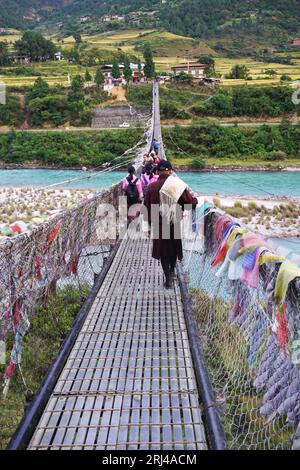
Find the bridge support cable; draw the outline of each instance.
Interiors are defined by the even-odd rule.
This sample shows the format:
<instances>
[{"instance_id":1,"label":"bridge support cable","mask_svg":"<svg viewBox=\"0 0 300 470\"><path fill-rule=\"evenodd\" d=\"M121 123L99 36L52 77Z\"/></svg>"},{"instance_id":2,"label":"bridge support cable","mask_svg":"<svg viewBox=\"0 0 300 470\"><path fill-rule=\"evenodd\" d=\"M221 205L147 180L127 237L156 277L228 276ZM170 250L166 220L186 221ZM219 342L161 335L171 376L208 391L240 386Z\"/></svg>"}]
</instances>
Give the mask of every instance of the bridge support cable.
<instances>
[{"instance_id":1,"label":"bridge support cable","mask_svg":"<svg viewBox=\"0 0 300 470\"><path fill-rule=\"evenodd\" d=\"M10 449L24 448L35 449L146 449L202 450L208 448L202 418L202 412L178 283L176 281L172 291L166 291L163 284L163 275L160 265L151 257L151 244L146 240L135 241L126 236L114 253L94 288L33 403L9 445ZM59 217L59 225L53 221L46 235L46 242L55 240L64 224L67 212ZM91 207L87 213L82 205L78 214L86 223L97 205L95 200L88 203ZM160 127L157 117L158 95L154 92L156 99L154 104L153 127L158 139ZM120 188L116 186L106 193L104 202L114 201ZM86 234L81 249L87 246L90 240ZM59 239L58 248L66 245ZM86 231L90 234L92 227L87 226ZM99 194L97 204L102 199Z\"/></svg>"}]
</instances>

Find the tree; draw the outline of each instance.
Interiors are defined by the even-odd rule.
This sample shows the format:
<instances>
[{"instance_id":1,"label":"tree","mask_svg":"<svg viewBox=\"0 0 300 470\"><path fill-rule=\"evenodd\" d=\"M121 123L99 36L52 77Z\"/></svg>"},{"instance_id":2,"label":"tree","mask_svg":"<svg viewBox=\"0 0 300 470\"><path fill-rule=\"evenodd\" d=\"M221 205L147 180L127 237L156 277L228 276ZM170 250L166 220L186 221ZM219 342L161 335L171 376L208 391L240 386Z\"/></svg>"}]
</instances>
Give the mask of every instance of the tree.
<instances>
[{"instance_id":1,"label":"tree","mask_svg":"<svg viewBox=\"0 0 300 470\"><path fill-rule=\"evenodd\" d=\"M83 91L84 87L84 81L81 75L76 75L72 80L71 84L71 88L72 92L77 93Z\"/></svg>"},{"instance_id":2,"label":"tree","mask_svg":"<svg viewBox=\"0 0 300 470\"><path fill-rule=\"evenodd\" d=\"M115 58L113 62L112 73L112 77L115 79L119 79L121 75L118 61Z\"/></svg>"},{"instance_id":3,"label":"tree","mask_svg":"<svg viewBox=\"0 0 300 470\"><path fill-rule=\"evenodd\" d=\"M67 57L73 61L77 64L80 64L81 62L79 53L77 49L78 48L73 48L68 54L67 52Z\"/></svg>"},{"instance_id":4,"label":"tree","mask_svg":"<svg viewBox=\"0 0 300 470\"><path fill-rule=\"evenodd\" d=\"M228 74L228 78L233 79L248 79L250 70L244 65L240 65L236 64L232 69L229 75Z\"/></svg>"},{"instance_id":5,"label":"tree","mask_svg":"<svg viewBox=\"0 0 300 470\"><path fill-rule=\"evenodd\" d=\"M8 51L8 46L6 42L0 42L0 66L4 66L9 65L10 61L10 59Z\"/></svg>"},{"instance_id":6,"label":"tree","mask_svg":"<svg viewBox=\"0 0 300 470\"><path fill-rule=\"evenodd\" d=\"M37 98L43 98L50 94L50 88L47 82L43 79L39 77L35 82L33 86L26 96L26 103L28 103L33 100Z\"/></svg>"},{"instance_id":7,"label":"tree","mask_svg":"<svg viewBox=\"0 0 300 470\"><path fill-rule=\"evenodd\" d=\"M149 45L147 45L144 50L144 57L145 63L144 72L147 78L151 79L155 77L155 65L153 61L153 56L152 51Z\"/></svg>"},{"instance_id":8,"label":"tree","mask_svg":"<svg viewBox=\"0 0 300 470\"><path fill-rule=\"evenodd\" d=\"M138 80L141 81L142 77L142 65L139 59L138 62Z\"/></svg>"},{"instance_id":9,"label":"tree","mask_svg":"<svg viewBox=\"0 0 300 470\"><path fill-rule=\"evenodd\" d=\"M192 84L194 79L193 75L192 74L188 74L184 72L180 72L179 74L174 76L174 80L175 82L179 82L188 84Z\"/></svg>"},{"instance_id":10,"label":"tree","mask_svg":"<svg viewBox=\"0 0 300 470\"><path fill-rule=\"evenodd\" d=\"M267 69L265 72L265 74L271 77L272 78L273 78L277 75L277 71L274 69Z\"/></svg>"},{"instance_id":11,"label":"tree","mask_svg":"<svg viewBox=\"0 0 300 470\"><path fill-rule=\"evenodd\" d=\"M132 79L132 71L130 66L130 62L128 56L125 56L124 63L124 77L127 83L129 83Z\"/></svg>"},{"instance_id":12,"label":"tree","mask_svg":"<svg viewBox=\"0 0 300 470\"><path fill-rule=\"evenodd\" d=\"M198 58L198 62L206 65L205 70L205 76L207 77L211 77L215 76L216 72L215 71L215 60L210 56L203 55Z\"/></svg>"},{"instance_id":13,"label":"tree","mask_svg":"<svg viewBox=\"0 0 300 470\"><path fill-rule=\"evenodd\" d=\"M39 33L31 31L26 31L23 35L21 39L15 42L15 49L18 55L29 57L33 61L46 60L53 59L57 49L55 45L52 41L46 39Z\"/></svg>"},{"instance_id":14,"label":"tree","mask_svg":"<svg viewBox=\"0 0 300 470\"><path fill-rule=\"evenodd\" d=\"M92 81L92 77L88 69L86 69L85 76L84 80L87 82L88 82Z\"/></svg>"},{"instance_id":15,"label":"tree","mask_svg":"<svg viewBox=\"0 0 300 470\"><path fill-rule=\"evenodd\" d=\"M73 37L77 45L80 45L82 42L81 34L77 32L73 34Z\"/></svg>"},{"instance_id":16,"label":"tree","mask_svg":"<svg viewBox=\"0 0 300 470\"><path fill-rule=\"evenodd\" d=\"M103 85L105 82L105 78L101 68L99 68L101 67L97 68L95 78L95 83L99 86Z\"/></svg>"},{"instance_id":17,"label":"tree","mask_svg":"<svg viewBox=\"0 0 300 470\"><path fill-rule=\"evenodd\" d=\"M28 110L31 116L31 124L34 126L39 126L46 122L50 122L56 125L60 125L68 120L68 106L67 97L64 95L50 95L43 98L37 98L31 101L28 107Z\"/></svg>"}]
</instances>

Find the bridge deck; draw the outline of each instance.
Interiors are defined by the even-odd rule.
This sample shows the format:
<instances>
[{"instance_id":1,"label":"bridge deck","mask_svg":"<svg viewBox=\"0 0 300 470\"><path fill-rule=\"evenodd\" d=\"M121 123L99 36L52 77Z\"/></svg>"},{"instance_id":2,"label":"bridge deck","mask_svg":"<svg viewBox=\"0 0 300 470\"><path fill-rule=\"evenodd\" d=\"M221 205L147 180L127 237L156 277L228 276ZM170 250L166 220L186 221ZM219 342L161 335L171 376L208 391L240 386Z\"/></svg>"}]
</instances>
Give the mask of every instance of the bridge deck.
<instances>
[{"instance_id":1,"label":"bridge deck","mask_svg":"<svg viewBox=\"0 0 300 470\"><path fill-rule=\"evenodd\" d=\"M97 449L101 450L128 449L207 449L197 388L179 288L177 280L173 290L166 291L163 286L163 277L158 263L151 258L151 248L149 242L124 239L121 244L113 263L102 285L47 405L28 449Z\"/></svg>"}]
</instances>

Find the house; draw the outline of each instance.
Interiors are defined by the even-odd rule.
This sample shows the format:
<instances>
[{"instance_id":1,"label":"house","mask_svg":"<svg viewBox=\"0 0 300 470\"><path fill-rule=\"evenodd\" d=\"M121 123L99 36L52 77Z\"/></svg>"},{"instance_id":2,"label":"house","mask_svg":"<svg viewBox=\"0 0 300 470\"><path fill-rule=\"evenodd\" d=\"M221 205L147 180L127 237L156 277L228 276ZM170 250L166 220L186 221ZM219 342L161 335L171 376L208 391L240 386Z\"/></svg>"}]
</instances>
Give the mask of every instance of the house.
<instances>
[{"instance_id":1,"label":"house","mask_svg":"<svg viewBox=\"0 0 300 470\"><path fill-rule=\"evenodd\" d=\"M0 28L0 34L5 34L6 33L6 29L1 27Z\"/></svg>"},{"instance_id":2,"label":"house","mask_svg":"<svg viewBox=\"0 0 300 470\"><path fill-rule=\"evenodd\" d=\"M23 16L23 20L28 21L33 21L40 22L42 18L41 17L41 16L34 12L32 13L30 14L32 15L27 15Z\"/></svg>"},{"instance_id":3,"label":"house","mask_svg":"<svg viewBox=\"0 0 300 470\"><path fill-rule=\"evenodd\" d=\"M293 38L291 45L293 46L300 47L300 38L295 38L294 40Z\"/></svg>"},{"instance_id":4,"label":"house","mask_svg":"<svg viewBox=\"0 0 300 470\"><path fill-rule=\"evenodd\" d=\"M81 16L80 19L80 23L86 23L90 21L91 19L91 17L89 16Z\"/></svg>"},{"instance_id":5,"label":"house","mask_svg":"<svg viewBox=\"0 0 300 470\"><path fill-rule=\"evenodd\" d=\"M141 79L139 80L139 65L137 64L131 63L130 65L132 72L132 78L133 82L139 82L137 81L143 82L147 81L147 79L144 74L144 64L141 64Z\"/></svg>"},{"instance_id":6,"label":"house","mask_svg":"<svg viewBox=\"0 0 300 470\"><path fill-rule=\"evenodd\" d=\"M59 61L63 60L63 56L61 52L58 52L54 54L55 58L55 60Z\"/></svg>"},{"instance_id":7,"label":"house","mask_svg":"<svg viewBox=\"0 0 300 470\"><path fill-rule=\"evenodd\" d=\"M221 84L221 79L213 77L205 78L204 76L203 83L204 85L212 89L214 89Z\"/></svg>"},{"instance_id":8,"label":"house","mask_svg":"<svg viewBox=\"0 0 300 470\"><path fill-rule=\"evenodd\" d=\"M117 85L121 84L126 84L126 80L125 80L123 72L124 72L124 65L122 64L119 65L119 70L120 68L121 75L120 79L114 79L112 75L113 64L106 64L101 67L105 78L105 86ZM130 67L132 71L132 81L134 82L138 82L139 80L139 68L138 64L130 63ZM140 81L143 82L147 81L146 77L144 75L144 64L140 64L142 65L141 72L142 76Z\"/></svg>"},{"instance_id":9,"label":"house","mask_svg":"<svg viewBox=\"0 0 300 470\"><path fill-rule=\"evenodd\" d=\"M176 66L172 67L172 70L176 77L177 76L182 73L189 74L193 76L193 78L198 79L203 79L205 76L205 71L206 65L204 64L188 62L186 63L180 64Z\"/></svg>"},{"instance_id":10,"label":"house","mask_svg":"<svg viewBox=\"0 0 300 470\"><path fill-rule=\"evenodd\" d=\"M125 16L117 15L105 15L101 17L100 20L105 23L105 22L109 22L113 21L122 22L125 20Z\"/></svg>"},{"instance_id":11,"label":"house","mask_svg":"<svg viewBox=\"0 0 300 470\"><path fill-rule=\"evenodd\" d=\"M26 65L31 63L31 59L25 55L14 55L12 58L13 62L16 64Z\"/></svg>"}]
</instances>

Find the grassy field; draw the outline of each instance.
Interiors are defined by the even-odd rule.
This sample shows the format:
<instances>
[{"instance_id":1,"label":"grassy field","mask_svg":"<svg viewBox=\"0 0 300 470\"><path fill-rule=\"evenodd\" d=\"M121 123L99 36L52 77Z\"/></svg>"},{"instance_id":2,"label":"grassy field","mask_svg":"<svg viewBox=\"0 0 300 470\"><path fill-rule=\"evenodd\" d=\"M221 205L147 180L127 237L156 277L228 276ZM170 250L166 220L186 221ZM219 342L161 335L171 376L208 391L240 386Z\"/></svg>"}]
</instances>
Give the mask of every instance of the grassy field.
<instances>
[{"instance_id":1,"label":"grassy field","mask_svg":"<svg viewBox=\"0 0 300 470\"><path fill-rule=\"evenodd\" d=\"M221 168L239 167L242 168L257 168L255 167L264 168L277 168L280 166L285 167L300 168L299 160L291 159L287 159L282 162L266 162L261 159L253 157L244 159L238 159L234 160L229 158L228 159L222 158L204 158L199 152L199 158L204 161L207 167L210 168L214 167ZM173 165L178 169L187 167L191 167L193 163L194 158L179 158L173 157L169 155L169 159L171 159Z\"/></svg>"},{"instance_id":2,"label":"grassy field","mask_svg":"<svg viewBox=\"0 0 300 470\"><path fill-rule=\"evenodd\" d=\"M300 79L300 59L294 59L293 61L296 65L288 65L273 63L267 63L259 62L249 59L238 59L216 58L216 71L221 74L223 78L222 81L223 85L231 86L244 84L246 83L256 85L265 85L276 84L280 82L280 77L283 75L288 75L293 80ZM236 64L246 65L250 72L251 80L240 80L224 79L224 76L229 73L233 66L238 65ZM277 75L274 78L270 78L266 73L266 71L271 69L276 71Z\"/></svg>"},{"instance_id":3,"label":"grassy field","mask_svg":"<svg viewBox=\"0 0 300 470\"><path fill-rule=\"evenodd\" d=\"M285 55L292 55L294 65L286 65L274 63L267 64L247 58L232 59L217 57L213 49L205 43L186 37L177 35L166 31L160 31L151 29L133 30L87 36L83 34L81 48L87 52L90 50L99 51L99 56L108 60L112 53L121 52L128 54L132 57L142 59L142 49L144 45L149 44L153 51L157 72L171 72L171 67L187 59L196 60L201 54L211 54L215 56L217 72L222 75L222 85L227 86L234 86L244 84L264 86L279 83L281 75L288 75L293 80L300 79L300 51L281 53L276 54L281 57ZM50 83L68 85L68 74L84 73L85 67L71 65L66 61L35 64L34 68ZM245 64L249 69L252 80L229 80L224 78L236 64ZM35 81L36 77L7 76L0 73L0 79L11 86L23 86L30 85ZM75 43L73 36L62 39L57 36L48 36L56 43L58 47L64 51L71 50ZM11 43L20 38L20 32L11 29L8 34L0 36L0 41L6 41ZM273 68L278 74L274 77L270 78L265 72ZM91 72L94 73L94 67L89 67Z\"/></svg>"},{"instance_id":4,"label":"grassy field","mask_svg":"<svg viewBox=\"0 0 300 470\"><path fill-rule=\"evenodd\" d=\"M165 31L149 30L131 30L113 33L108 33L90 36L82 36L82 47L87 52L90 50L98 50L100 56L106 55L108 58L112 53L121 52L128 54L133 57L143 60L142 49L144 45L149 44L153 50L156 67L158 72L170 72L172 66L176 65L181 62L185 61L187 57L192 58L204 54L213 53L213 50L204 44L193 39L173 34ZM52 62L36 64L33 66L38 72L42 73L44 79L50 83L61 84L67 84L67 74L84 73L85 67L80 67L71 65L66 61L60 62ZM23 86L30 85L35 81L35 77L9 77L0 73L0 79L11 86ZM66 52L74 47L75 42L73 37L69 37L61 39L56 36L49 36L50 39L56 43L59 48ZM14 36L6 35L0 36L0 41L5 41L12 42L20 38L20 33L16 32ZM93 74L94 68L89 68Z\"/></svg>"}]
</instances>

